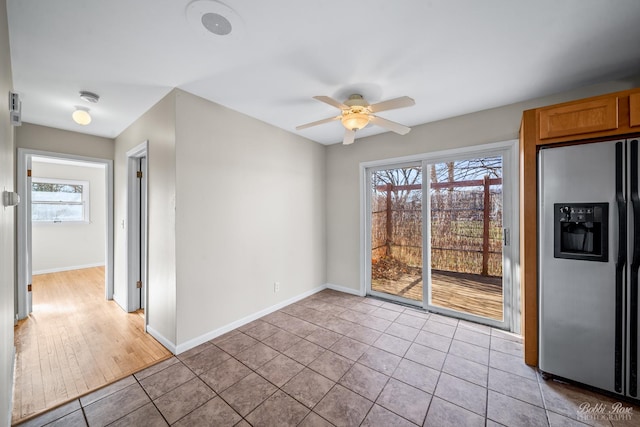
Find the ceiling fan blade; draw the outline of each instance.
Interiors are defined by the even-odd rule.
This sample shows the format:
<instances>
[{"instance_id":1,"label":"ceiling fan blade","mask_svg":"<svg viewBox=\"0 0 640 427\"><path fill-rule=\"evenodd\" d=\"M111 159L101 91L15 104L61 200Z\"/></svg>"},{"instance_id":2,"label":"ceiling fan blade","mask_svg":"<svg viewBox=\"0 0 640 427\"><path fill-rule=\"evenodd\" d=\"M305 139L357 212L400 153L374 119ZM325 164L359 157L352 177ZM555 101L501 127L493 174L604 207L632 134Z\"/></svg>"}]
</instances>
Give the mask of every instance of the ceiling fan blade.
<instances>
[{"instance_id":1,"label":"ceiling fan blade","mask_svg":"<svg viewBox=\"0 0 640 427\"><path fill-rule=\"evenodd\" d=\"M355 136L356 132L352 130L346 129L345 132L343 141L343 145L349 145L353 143L355 139Z\"/></svg>"},{"instance_id":2,"label":"ceiling fan blade","mask_svg":"<svg viewBox=\"0 0 640 427\"><path fill-rule=\"evenodd\" d=\"M334 99L330 97L326 96L314 96L313 98L320 101L335 107L342 110L343 109L348 109L349 107Z\"/></svg>"},{"instance_id":3,"label":"ceiling fan blade","mask_svg":"<svg viewBox=\"0 0 640 427\"><path fill-rule=\"evenodd\" d=\"M319 125L333 121L340 119L343 116L334 116L336 117L332 117L313 122L297 126L295 130L300 130Z\"/></svg>"},{"instance_id":4,"label":"ceiling fan blade","mask_svg":"<svg viewBox=\"0 0 640 427\"><path fill-rule=\"evenodd\" d=\"M407 107L415 105L415 101L410 97L404 96L374 104L369 107L372 113L394 109Z\"/></svg>"},{"instance_id":5,"label":"ceiling fan blade","mask_svg":"<svg viewBox=\"0 0 640 427\"><path fill-rule=\"evenodd\" d=\"M408 127L392 121L376 116L370 115L370 123L386 128L392 131L401 135L406 134L412 129Z\"/></svg>"}]
</instances>

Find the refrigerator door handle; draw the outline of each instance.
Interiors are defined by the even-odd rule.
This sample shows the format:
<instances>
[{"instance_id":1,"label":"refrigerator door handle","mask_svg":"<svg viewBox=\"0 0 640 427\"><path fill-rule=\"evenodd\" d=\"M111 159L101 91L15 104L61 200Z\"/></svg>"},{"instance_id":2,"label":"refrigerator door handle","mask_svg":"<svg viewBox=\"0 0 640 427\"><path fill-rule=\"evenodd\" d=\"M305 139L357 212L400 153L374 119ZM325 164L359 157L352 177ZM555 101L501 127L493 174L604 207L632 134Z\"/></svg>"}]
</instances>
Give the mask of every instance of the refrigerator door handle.
<instances>
[{"instance_id":1,"label":"refrigerator door handle","mask_svg":"<svg viewBox=\"0 0 640 427\"><path fill-rule=\"evenodd\" d=\"M633 251L630 268L630 277L629 296L630 300L629 325L629 356L630 362L629 367L630 371L629 376L629 394L636 398L638 394L637 386L638 382L638 272L640 265L640 205L638 163L638 140L631 140L629 145L630 147L630 196L632 208L633 232Z\"/></svg>"},{"instance_id":2,"label":"refrigerator door handle","mask_svg":"<svg viewBox=\"0 0 640 427\"><path fill-rule=\"evenodd\" d=\"M624 147L623 142L617 142L615 145L615 165L616 199L618 214L618 255L616 261L615 302L615 345L614 388L616 392L622 393L622 376L623 368L622 364L623 356L623 292L624 276L627 254L627 210L624 191L624 157L623 153Z\"/></svg>"}]
</instances>

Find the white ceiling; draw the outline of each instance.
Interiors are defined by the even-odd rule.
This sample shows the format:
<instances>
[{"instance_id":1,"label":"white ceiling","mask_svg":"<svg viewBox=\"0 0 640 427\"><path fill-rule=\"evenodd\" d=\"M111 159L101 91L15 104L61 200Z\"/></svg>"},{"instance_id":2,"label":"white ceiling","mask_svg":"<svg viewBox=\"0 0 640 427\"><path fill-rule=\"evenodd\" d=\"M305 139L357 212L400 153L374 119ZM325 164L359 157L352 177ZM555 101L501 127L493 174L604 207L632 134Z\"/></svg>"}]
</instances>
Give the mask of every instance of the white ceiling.
<instances>
[{"instance_id":1,"label":"white ceiling","mask_svg":"<svg viewBox=\"0 0 640 427\"><path fill-rule=\"evenodd\" d=\"M241 19L231 37L204 35L187 21L185 11L191 0L7 0L14 86L22 98L22 121L108 137L115 137L170 91L173 86L326 145L342 141L343 129L338 121L297 132L294 126L336 115L339 111L310 97L324 94L342 100L352 93L362 93L371 103L406 95L416 99L415 107L379 113L383 117L411 126L520 101L640 72L640 0L389 0L348 1L342 0L223 0ZM94 121L86 127L75 124L70 118L75 105L89 106ZM101 101L94 106L79 99L80 89L99 93ZM358 132L358 137L384 132L382 128L370 126Z\"/></svg>"}]
</instances>

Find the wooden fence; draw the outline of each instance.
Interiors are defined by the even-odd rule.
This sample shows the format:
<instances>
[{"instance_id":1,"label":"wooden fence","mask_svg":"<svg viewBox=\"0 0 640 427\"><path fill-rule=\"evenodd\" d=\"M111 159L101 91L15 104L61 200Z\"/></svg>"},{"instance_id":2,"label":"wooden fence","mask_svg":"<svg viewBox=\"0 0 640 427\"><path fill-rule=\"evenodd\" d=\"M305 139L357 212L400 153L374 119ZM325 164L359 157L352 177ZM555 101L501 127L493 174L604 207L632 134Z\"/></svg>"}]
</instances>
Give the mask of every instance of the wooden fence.
<instances>
[{"instance_id":1,"label":"wooden fence","mask_svg":"<svg viewBox=\"0 0 640 427\"><path fill-rule=\"evenodd\" d=\"M502 188L491 188L502 184L502 178L491 178L487 176L480 180L432 183L430 195L431 201L431 253L432 269L495 276L502 276ZM392 257L401 262L414 267L422 265L422 184L406 185L396 185L388 184L375 187L375 195L372 200L372 262L384 257ZM456 188L466 188L462 191L456 191Z\"/></svg>"}]
</instances>

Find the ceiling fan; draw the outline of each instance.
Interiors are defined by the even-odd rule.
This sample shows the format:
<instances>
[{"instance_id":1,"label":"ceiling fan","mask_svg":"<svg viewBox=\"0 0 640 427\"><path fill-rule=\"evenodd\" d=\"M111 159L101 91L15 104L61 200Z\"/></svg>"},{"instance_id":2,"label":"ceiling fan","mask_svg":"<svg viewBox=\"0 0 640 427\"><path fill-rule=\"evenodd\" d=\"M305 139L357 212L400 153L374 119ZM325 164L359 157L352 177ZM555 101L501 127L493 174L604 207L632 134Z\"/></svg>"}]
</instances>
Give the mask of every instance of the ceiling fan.
<instances>
[{"instance_id":1,"label":"ceiling fan","mask_svg":"<svg viewBox=\"0 0 640 427\"><path fill-rule=\"evenodd\" d=\"M415 105L415 101L411 98L406 96L393 99L370 105L360 94L353 94L343 103L327 96L314 96L313 98L342 110L340 115L301 125L296 127L296 131L333 121L340 120L346 130L344 135L343 144L347 145L354 142L356 131L366 127L369 123L383 127L401 135L405 135L410 131L409 127L400 124L377 116L373 114L383 111L411 106Z\"/></svg>"}]
</instances>

